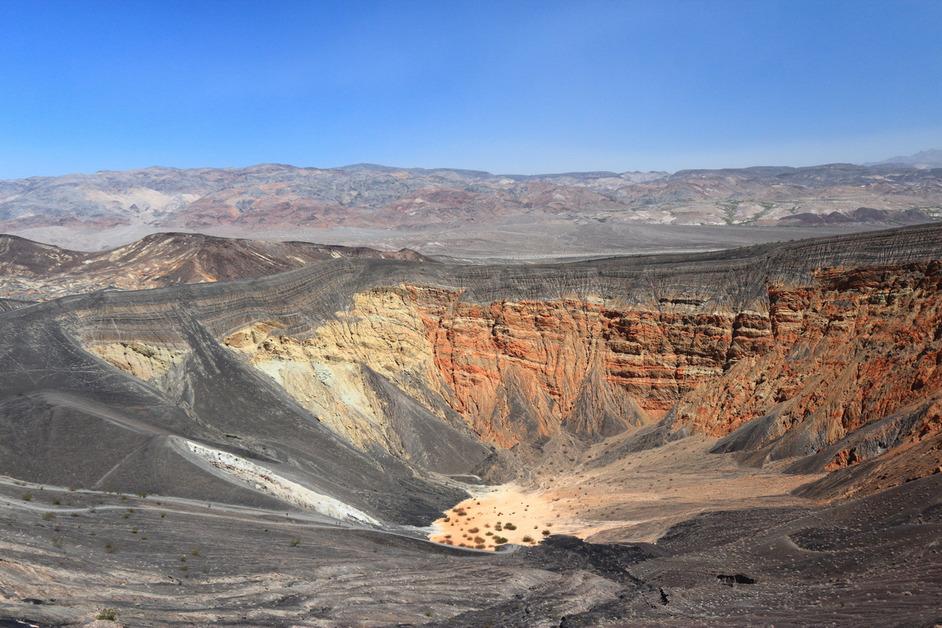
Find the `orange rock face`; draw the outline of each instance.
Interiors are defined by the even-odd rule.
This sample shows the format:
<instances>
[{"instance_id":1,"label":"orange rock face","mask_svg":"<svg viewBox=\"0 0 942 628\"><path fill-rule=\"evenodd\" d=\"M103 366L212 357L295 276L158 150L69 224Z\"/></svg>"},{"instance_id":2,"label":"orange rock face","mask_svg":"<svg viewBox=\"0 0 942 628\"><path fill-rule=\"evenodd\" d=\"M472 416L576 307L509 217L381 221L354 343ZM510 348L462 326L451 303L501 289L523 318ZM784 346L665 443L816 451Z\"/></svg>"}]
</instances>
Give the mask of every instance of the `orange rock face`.
<instances>
[{"instance_id":1,"label":"orange rock face","mask_svg":"<svg viewBox=\"0 0 942 628\"><path fill-rule=\"evenodd\" d=\"M434 352L434 361L450 404L469 421L473 428L496 445L509 448L519 442L551 435L561 424L577 432L606 435L624 430L626 426L661 416L686 393L719 376L735 361L767 351L773 338L768 318L755 313L711 314L676 311L615 310L598 301L582 300L499 302L484 305L462 302L459 292L411 287L406 289L418 307Z\"/></svg>"},{"instance_id":2,"label":"orange rock face","mask_svg":"<svg viewBox=\"0 0 942 628\"><path fill-rule=\"evenodd\" d=\"M583 435L606 436L660 417L673 407L672 426L723 437L754 419L767 418L763 433L751 436L750 450L779 442L772 458L811 454L910 404L930 398L942 389L942 265L935 262L893 268L821 271L809 286L768 286L769 312L705 313L692 304L666 304L662 310L617 309L600 301L573 299L476 304L463 301L459 291L406 286L404 296L416 306L430 344L442 394L479 434L500 447L547 437L562 427ZM829 469L855 464L860 455L850 450L837 454ZM939 432L938 421L928 420L907 439L925 438Z\"/></svg>"},{"instance_id":3,"label":"orange rock face","mask_svg":"<svg viewBox=\"0 0 942 628\"><path fill-rule=\"evenodd\" d=\"M685 397L676 407L674 424L717 436L725 435L756 418L769 418L764 434L756 436L751 444L756 448L790 433L773 457L803 455L836 442L845 436L908 405L938 395L942 389L942 264L935 262L902 267L845 271L835 269L820 273L811 286L769 288L771 350L743 358L720 378ZM906 440L920 440L940 431L937 413L929 412L919 425L910 426ZM855 464L861 460L859 452L844 449L828 466L829 470Z\"/></svg>"}]
</instances>

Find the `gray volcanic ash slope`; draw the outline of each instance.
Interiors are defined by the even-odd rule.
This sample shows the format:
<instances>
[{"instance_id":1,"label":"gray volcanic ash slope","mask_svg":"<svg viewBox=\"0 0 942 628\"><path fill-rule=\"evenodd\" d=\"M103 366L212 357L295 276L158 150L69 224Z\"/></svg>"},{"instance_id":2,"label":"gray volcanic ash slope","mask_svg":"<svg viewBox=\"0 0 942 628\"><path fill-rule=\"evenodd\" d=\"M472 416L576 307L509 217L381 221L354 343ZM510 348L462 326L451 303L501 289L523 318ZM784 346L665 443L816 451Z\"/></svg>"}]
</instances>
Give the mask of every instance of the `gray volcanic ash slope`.
<instances>
[{"instance_id":1,"label":"gray volcanic ash slope","mask_svg":"<svg viewBox=\"0 0 942 628\"><path fill-rule=\"evenodd\" d=\"M300 624L596 625L620 620L681 625L774 623L929 624L940 619L942 476L942 226L924 226L699 254L647 256L531 266L476 266L362 257L316 258L297 270L244 280L70 296L0 312L0 476L0 618L46 624L85 622L106 606L129 624L203 623ZM508 552L501 533L523 547Z\"/></svg>"}]
</instances>

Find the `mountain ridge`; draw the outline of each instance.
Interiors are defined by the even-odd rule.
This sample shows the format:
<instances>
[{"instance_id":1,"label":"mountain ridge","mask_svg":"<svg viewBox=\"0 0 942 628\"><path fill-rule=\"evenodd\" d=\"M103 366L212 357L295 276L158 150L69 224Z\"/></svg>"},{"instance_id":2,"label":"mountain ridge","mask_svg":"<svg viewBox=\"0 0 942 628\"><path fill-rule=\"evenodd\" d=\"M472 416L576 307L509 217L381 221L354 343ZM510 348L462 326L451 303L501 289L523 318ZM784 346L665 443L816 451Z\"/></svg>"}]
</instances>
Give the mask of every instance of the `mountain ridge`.
<instances>
[{"instance_id":1,"label":"mountain ridge","mask_svg":"<svg viewBox=\"0 0 942 628\"><path fill-rule=\"evenodd\" d=\"M144 169L0 181L0 230L26 235L37 229L68 228L75 233L137 228L155 231L229 229L231 235L244 236L263 231L321 229L363 229L410 230L434 235L443 230L468 229L473 233L497 232L508 225L537 221L575 229L587 223L617 225L735 225L774 226L796 214L842 214L850 216L859 208L877 208L890 216L907 211L923 212L927 221L942 218L942 170L890 165L829 164L800 168L770 166L666 172L603 172L503 175L471 170L403 168L364 164L333 168L306 168L277 164L261 164L244 168Z\"/></svg>"},{"instance_id":2,"label":"mountain ridge","mask_svg":"<svg viewBox=\"0 0 942 628\"><path fill-rule=\"evenodd\" d=\"M96 252L77 251L37 242L16 235L0 234L0 298L26 300L43 300L64 295L106 289L139 290L185 283L198 283L252 278L298 268L314 260L339 257L369 257L431 261L417 252L407 249L385 251L364 247L351 247L295 241L272 242L242 238L225 238L197 233L163 232L148 235L136 241L108 250Z\"/></svg>"}]
</instances>

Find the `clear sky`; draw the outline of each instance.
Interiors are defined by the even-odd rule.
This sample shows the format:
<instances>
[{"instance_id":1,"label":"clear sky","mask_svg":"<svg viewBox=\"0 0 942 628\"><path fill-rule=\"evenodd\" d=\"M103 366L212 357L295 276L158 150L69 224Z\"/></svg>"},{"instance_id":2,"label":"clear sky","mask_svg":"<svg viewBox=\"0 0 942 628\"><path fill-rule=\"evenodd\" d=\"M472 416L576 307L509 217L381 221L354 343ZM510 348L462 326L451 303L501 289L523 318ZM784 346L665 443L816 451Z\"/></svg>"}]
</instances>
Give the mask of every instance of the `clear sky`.
<instances>
[{"instance_id":1,"label":"clear sky","mask_svg":"<svg viewBox=\"0 0 942 628\"><path fill-rule=\"evenodd\" d=\"M448 166L517 173L583 170L664 169L873 160L942 146L942 0L823 0L539 2L386 2L92 1L0 0L0 178L150 166L239 166L268 161L322 167L368 161L401 166Z\"/></svg>"}]
</instances>

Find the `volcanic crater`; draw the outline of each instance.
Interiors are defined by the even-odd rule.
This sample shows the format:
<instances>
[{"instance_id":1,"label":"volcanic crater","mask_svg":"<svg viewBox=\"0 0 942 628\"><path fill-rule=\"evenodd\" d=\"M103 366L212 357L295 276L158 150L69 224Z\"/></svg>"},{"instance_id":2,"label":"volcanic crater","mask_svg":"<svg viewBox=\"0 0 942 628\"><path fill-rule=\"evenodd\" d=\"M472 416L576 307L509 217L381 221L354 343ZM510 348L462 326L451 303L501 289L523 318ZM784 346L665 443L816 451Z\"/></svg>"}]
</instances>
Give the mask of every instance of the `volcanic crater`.
<instances>
[{"instance_id":1,"label":"volcanic crater","mask_svg":"<svg viewBox=\"0 0 942 628\"><path fill-rule=\"evenodd\" d=\"M241 278L144 290L103 290L29 303L12 300L0 315L0 543L0 618L44 624L91 620L105 600L129 624L234 622L260 624L596 625L607 622L694 624L756 623L923 624L939 620L937 593L942 571L942 226L921 226L704 253L638 256L524 265L461 264L406 254L384 255L318 249L287 268L273 257ZM246 259L298 252L239 242Z\"/></svg>"}]
</instances>

